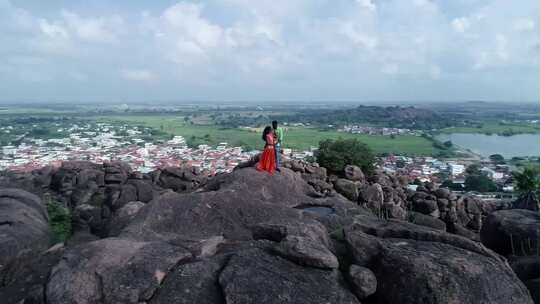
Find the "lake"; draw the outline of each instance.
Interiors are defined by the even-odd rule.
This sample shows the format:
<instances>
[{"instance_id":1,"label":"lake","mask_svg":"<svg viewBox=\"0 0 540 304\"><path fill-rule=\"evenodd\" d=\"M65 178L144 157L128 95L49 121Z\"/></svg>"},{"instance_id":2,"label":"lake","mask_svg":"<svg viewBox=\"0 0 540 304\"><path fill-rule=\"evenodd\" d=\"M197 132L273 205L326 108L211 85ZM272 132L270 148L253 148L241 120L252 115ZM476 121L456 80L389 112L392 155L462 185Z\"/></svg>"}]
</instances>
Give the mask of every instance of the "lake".
<instances>
[{"instance_id":1,"label":"lake","mask_svg":"<svg viewBox=\"0 0 540 304\"><path fill-rule=\"evenodd\" d=\"M453 134L444 134L437 136L437 139L444 142L450 140L457 146L471 151L482 156L487 157L493 154L500 154L507 158L526 156L540 156L540 134L521 134L508 137L496 135L474 134L455 133Z\"/></svg>"}]
</instances>

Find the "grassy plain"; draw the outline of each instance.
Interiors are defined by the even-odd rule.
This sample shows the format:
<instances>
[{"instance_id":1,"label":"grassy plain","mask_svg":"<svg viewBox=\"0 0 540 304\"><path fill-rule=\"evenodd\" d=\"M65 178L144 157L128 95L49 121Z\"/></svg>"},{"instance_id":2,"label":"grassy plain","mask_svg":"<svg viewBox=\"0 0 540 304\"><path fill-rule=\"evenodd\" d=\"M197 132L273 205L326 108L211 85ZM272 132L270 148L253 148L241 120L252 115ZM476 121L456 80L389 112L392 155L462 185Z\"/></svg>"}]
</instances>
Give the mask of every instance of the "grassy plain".
<instances>
[{"instance_id":1,"label":"grassy plain","mask_svg":"<svg viewBox=\"0 0 540 304\"><path fill-rule=\"evenodd\" d=\"M224 141L232 145L245 146L257 149L262 148L263 144L259 130L252 130L237 128L221 128L215 125L190 124L185 122L182 116L162 116L144 115L138 116L129 115L109 116L97 117L98 121L117 122L147 126L174 135L181 135L188 139L195 138L214 145ZM350 138L357 138L371 147L376 154L389 153L413 155L432 155L441 150L433 147L432 142L422 137L414 136L397 136L393 138L386 136L376 136L352 134L333 131L323 131L315 128L301 127L292 127L286 129L284 147L304 150L317 146L320 141L325 139Z\"/></svg>"}]
</instances>

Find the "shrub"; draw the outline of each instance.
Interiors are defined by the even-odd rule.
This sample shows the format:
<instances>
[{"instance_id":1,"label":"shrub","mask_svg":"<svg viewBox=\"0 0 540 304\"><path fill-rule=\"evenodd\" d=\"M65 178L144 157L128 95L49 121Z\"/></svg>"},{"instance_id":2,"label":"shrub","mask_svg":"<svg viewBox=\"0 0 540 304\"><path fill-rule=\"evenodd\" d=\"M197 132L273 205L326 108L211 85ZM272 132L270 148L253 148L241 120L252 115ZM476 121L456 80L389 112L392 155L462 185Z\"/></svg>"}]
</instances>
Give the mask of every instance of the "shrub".
<instances>
[{"instance_id":1,"label":"shrub","mask_svg":"<svg viewBox=\"0 0 540 304\"><path fill-rule=\"evenodd\" d=\"M373 174L375 158L371 150L367 145L356 139L347 139L345 140L341 139L335 140L325 140L320 142L318 151L316 153L316 157L318 162L321 166L326 168L333 173L342 173L346 165L355 165L361 168L365 174Z\"/></svg>"},{"instance_id":2,"label":"shrub","mask_svg":"<svg viewBox=\"0 0 540 304\"><path fill-rule=\"evenodd\" d=\"M49 224L53 233L53 239L54 243L65 242L71 233L71 215L68 209L63 206L58 202L52 200L47 203L47 209L49 217Z\"/></svg>"}]
</instances>

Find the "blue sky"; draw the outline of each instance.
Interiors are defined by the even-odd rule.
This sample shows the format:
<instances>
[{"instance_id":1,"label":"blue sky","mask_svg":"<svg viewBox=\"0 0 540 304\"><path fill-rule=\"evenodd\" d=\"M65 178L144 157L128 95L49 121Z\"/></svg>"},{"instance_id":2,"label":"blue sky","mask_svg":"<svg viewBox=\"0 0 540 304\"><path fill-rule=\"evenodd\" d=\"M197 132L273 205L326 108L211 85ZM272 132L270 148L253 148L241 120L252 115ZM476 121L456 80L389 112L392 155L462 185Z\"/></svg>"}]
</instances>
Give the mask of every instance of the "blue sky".
<instances>
[{"instance_id":1,"label":"blue sky","mask_svg":"<svg viewBox=\"0 0 540 304\"><path fill-rule=\"evenodd\" d=\"M343 101L426 101L483 100L525 102L540 102L540 0L266 0L148 1L0 0L0 102L34 101L99 102L221 101L288 101L292 100Z\"/></svg>"}]
</instances>

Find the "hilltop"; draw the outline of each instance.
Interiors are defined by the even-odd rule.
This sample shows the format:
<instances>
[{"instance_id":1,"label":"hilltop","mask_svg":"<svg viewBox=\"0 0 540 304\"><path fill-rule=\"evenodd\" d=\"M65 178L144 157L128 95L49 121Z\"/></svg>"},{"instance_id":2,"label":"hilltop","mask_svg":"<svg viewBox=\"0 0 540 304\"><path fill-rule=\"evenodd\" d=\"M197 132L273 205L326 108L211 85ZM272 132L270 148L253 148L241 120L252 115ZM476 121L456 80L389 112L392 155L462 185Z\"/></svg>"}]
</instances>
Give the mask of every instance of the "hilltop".
<instances>
[{"instance_id":1,"label":"hilltop","mask_svg":"<svg viewBox=\"0 0 540 304\"><path fill-rule=\"evenodd\" d=\"M281 173L272 176L255 171L248 162L240 166L233 172L208 178L188 168L170 168L142 175L119 163L100 165L82 162L68 162L59 168L46 168L24 175L5 177L1 185L20 188L0 190L0 206L3 210L0 231L5 237L0 239L0 297L9 303L338 303L450 303L533 303L528 290L502 256L479 243L482 218L503 212L524 218L529 215L508 210L500 211L471 197L458 197L447 190L428 185L414 191L406 189L407 179L382 173L366 176L358 167L348 166L341 176L328 175L324 168L301 162L289 162ZM66 243L49 248L50 233L45 200L58 200L71 211L73 233ZM488 229L496 229L497 221L490 217ZM499 243L492 248L503 254ZM41 198L22 189L41 193ZM523 237L514 233L514 241Z\"/></svg>"}]
</instances>

